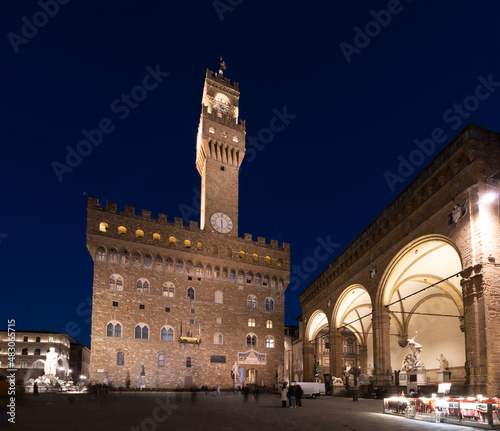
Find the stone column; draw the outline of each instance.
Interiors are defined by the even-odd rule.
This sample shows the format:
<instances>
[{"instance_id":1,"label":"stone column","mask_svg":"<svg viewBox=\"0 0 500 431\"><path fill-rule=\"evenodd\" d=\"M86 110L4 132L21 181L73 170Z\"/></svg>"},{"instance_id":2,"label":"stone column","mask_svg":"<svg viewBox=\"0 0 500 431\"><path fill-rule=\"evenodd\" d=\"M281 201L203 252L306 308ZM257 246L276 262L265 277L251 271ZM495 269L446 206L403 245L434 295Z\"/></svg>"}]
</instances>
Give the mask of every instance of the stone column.
<instances>
[{"instance_id":1,"label":"stone column","mask_svg":"<svg viewBox=\"0 0 500 431\"><path fill-rule=\"evenodd\" d=\"M367 364L368 348L365 344L361 345L360 343L359 347L360 351L360 373L363 374L367 374Z\"/></svg>"},{"instance_id":2,"label":"stone column","mask_svg":"<svg viewBox=\"0 0 500 431\"><path fill-rule=\"evenodd\" d=\"M330 346L330 374L332 377L342 377L342 362L341 358L342 350L342 337L340 331L336 329L332 329L334 330L330 330L329 338Z\"/></svg>"},{"instance_id":3,"label":"stone column","mask_svg":"<svg viewBox=\"0 0 500 431\"><path fill-rule=\"evenodd\" d=\"M315 347L313 342L312 344L309 340L305 340L303 346L303 367L304 365L303 374L303 380L306 382L310 382L314 381L314 359Z\"/></svg>"},{"instance_id":4,"label":"stone column","mask_svg":"<svg viewBox=\"0 0 500 431\"><path fill-rule=\"evenodd\" d=\"M391 381L392 371L391 366L390 347L391 343L390 336L390 318L388 309L384 307L381 309L373 312L373 330L374 352L374 385L387 386L391 385Z\"/></svg>"}]
</instances>

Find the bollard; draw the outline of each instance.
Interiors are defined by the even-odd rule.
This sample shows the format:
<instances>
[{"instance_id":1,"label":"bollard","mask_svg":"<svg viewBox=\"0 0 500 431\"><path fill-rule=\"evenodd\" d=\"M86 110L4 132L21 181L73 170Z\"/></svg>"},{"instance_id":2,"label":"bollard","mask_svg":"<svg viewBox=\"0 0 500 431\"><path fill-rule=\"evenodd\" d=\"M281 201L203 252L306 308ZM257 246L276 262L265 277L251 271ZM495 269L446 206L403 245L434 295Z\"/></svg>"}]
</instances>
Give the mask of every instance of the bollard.
<instances>
[{"instance_id":1,"label":"bollard","mask_svg":"<svg viewBox=\"0 0 500 431\"><path fill-rule=\"evenodd\" d=\"M358 401L358 391L353 391L353 402Z\"/></svg>"}]
</instances>

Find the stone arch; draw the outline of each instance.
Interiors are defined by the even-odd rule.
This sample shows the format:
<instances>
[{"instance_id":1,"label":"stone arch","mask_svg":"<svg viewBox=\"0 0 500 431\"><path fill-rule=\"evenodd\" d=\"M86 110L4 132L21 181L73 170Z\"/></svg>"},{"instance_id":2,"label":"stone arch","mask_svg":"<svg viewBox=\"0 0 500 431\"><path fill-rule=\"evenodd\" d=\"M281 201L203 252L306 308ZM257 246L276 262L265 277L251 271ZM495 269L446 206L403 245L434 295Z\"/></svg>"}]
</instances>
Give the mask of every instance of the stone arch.
<instances>
[{"instance_id":1,"label":"stone arch","mask_svg":"<svg viewBox=\"0 0 500 431\"><path fill-rule=\"evenodd\" d=\"M316 338L321 331L329 333L330 323L327 313L321 309L316 309L307 320L306 325L303 347L303 373L304 381L313 381L315 376L315 368L316 342Z\"/></svg>"},{"instance_id":2,"label":"stone arch","mask_svg":"<svg viewBox=\"0 0 500 431\"><path fill-rule=\"evenodd\" d=\"M454 383L464 384L465 380L465 339L463 328L464 305L461 284L462 259L460 251L450 239L441 235L432 234L420 237L410 242L399 251L390 262L382 275L376 298L377 319L383 323L376 325L380 333L374 348L379 358L378 368L384 370L399 370L403 368L403 360L410 351L407 347L408 340L417 336L417 342L422 345L421 360L426 371L426 376L433 383L437 382L437 373L439 366L436 358L443 354L448 360Z\"/></svg>"},{"instance_id":3,"label":"stone arch","mask_svg":"<svg viewBox=\"0 0 500 431\"><path fill-rule=\"evenodd\" d=\"M373 363L373 342L372 319L372 299L364 285L354 284L347 287L340 295L336 302L332 312L332 319L333 325L331 333L332 357L332 373L337 377L341 376L342 366L348 363L353 367L360 367L360 373L367 373L368 365ZM352 335L354 335L356 341L351 343Z\"/></svg>"}]
</instances>

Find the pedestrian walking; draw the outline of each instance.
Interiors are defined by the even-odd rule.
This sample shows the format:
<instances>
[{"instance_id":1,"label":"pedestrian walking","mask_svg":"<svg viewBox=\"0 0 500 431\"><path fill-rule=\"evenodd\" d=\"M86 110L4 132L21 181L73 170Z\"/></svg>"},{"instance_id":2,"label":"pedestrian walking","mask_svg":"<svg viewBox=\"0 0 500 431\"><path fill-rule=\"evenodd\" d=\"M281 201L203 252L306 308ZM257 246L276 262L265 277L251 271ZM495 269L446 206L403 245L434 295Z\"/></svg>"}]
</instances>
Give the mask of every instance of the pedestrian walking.
<instances>
[{"instance_id":1,"label":"pedestrian walking","mask_svg":"<svg viewBox=\"0 0 500 431\"><path fill-rule=\"evenodd\" d=\"M303 394L303 391L300 385L296 385L296 395L297 407L301 407L301 398Z\"/></svg>"},{"instance_id":2,"label":"pedestrian walking","mask_svg":"<svg viewBox=\"0 0 500 431\"><path fill-rule=\"evenodd\" d=\"M33 392L35 396L38 396L39 395L39 391L37 382L35 382L33 388Z\"/></svg>"},{"instance_id":3,"label":"pedestrian walking","mask_svg":"<svg viewBox=\"0 0 500 431\"><path fill-rule=\"evenodd\" d=\"M286 408L287 406L287 394L288 392L287 385L288 384L284 383L281 390L281 394L282 408Z\"/></svg>"},{"instance_id":4,"label":"pedestrian walking","mask_svg":"<svg viewBox=\"0 0 500 431\"><path fill-rule=\"evenodd\" d=\"M296 386L292 384L288 390L288 395L287 393L289 400L290 408L296 408Z\"/></svg>"}]
</instances>

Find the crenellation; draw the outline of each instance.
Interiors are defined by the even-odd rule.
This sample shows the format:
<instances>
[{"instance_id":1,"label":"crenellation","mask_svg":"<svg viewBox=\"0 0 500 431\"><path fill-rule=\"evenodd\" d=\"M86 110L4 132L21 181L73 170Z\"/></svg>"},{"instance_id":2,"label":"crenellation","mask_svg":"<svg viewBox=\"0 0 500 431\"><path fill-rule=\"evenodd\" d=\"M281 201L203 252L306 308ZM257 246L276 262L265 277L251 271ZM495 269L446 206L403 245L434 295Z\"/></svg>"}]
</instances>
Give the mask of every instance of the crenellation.
<instances>
[{"instance_id":1,"label":"crenellation","mask_svg":"<svg viewBox=\"0 0 500 431\"><path fill-rule=\"evenodd\" d=\"M246 233L244 233L244 240L248 241L252 241L252 234Z\"/></svg>"},{"instance_id":2,"label":"crenellation","mask_svg":"<svg viewBox=\"0 0 500 431\"><path fill-rule=\"evenodd\" d=\"M196 221L194 221L190 220L189 223L189 229L194 231L199 230L198 222Z\"/></svg>"},{"instance_id":3,"label":"crenellation","mask_svg":"<svg viewBox=\"0 0 500 431\"><path fill-rule=\"evenodd\" d=\"M129 216L134 216L135 214L135 208L131 206L125 205L124 211L124 215Z\"/></svg>"},{"instance_id":4,"label":"crenellation","mask_svg":"<svg viewBox=\"0 0 500 431\"><path fill-rule=\"evenodd\" d=\"M142 209L142 217L147 219L151 219L151 211L149 210Z\"/></svg>"},{"instance_id":5,"label":"crenellation","mask_svg":"<svg viewBox=\"0 0 500 431\"><path fill-rule=\"evenodd\" d=\"M106 211L111 212L117 212L117 203L115 202L107 201L106 204L105 209L106 207Z\"/></svg>"}]
</instances>

